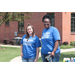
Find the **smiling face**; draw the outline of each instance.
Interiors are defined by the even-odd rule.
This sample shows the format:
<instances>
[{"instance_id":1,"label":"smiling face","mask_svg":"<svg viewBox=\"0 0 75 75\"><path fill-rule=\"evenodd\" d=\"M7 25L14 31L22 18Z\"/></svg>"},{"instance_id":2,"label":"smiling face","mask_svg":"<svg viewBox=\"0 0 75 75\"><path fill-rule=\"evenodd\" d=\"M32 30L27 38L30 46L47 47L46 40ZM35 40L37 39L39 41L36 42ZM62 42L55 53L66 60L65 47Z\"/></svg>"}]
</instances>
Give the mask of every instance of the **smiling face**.
<instances>
[{"instance_id":1,"label":"smiling face","mask_svg":"<svg viewBox=\"0 0 75 75\"><path fill-rule=\"evenodd\" d=\"M50 28L50 24L51 24L49 19L47 18L45 18L43 24L44 22L44 25L46 29Z\"/></svg>"},{"instance_id":2,"label":"smiling face","mask_svg":"<svg viewBox=\"0 0 75 75\"><path fill-rule=\"evenodd\" d=\"M28 26L27 29L28 34L31 36L32 36L33 30L31 26Z\"/></svg>"}]
</instances>

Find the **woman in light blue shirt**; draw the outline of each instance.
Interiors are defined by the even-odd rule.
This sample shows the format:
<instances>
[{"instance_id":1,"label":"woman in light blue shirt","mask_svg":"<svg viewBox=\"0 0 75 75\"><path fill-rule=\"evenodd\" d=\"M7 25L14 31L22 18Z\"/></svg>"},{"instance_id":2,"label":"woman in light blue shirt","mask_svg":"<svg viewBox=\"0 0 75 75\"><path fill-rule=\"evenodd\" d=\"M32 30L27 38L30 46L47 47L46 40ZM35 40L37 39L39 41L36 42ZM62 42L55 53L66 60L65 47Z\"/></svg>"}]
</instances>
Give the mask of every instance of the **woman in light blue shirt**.
<instances>
[{"instance_id":1,"label":"woman in light blue shirt","mask_svg":"<svg viewBox=\"0 0 75 75\"><path fill-rule=\"evenodd\" d=\"M59 48L60 35L58 29L52 26L51 25L51 17L49 15L45 15L42 19L45 29L43 29L41 41L42 41L42 47L41 51L42 61L44 62L48 62L47 59L44 58L49 55L50 56L53 62L59 62L60 56L60 46ZM50 53L51 54L49 54L49 53Z\"/></svg>"},{"instance_id":2,"label":"woman in light blue shirt","mask_svg":"<svg viewBox=\"0 0 75 75\"><path fill-rule=\"evenodd\" d=\"M39 38L35 35L33 26L29 24L28 24L26 28L26 34L22 37L21 44L21 53L22 61L25 62L37 62L38 61L39 49L39 48L41 45Z\"/></svg>"}]
</instances>

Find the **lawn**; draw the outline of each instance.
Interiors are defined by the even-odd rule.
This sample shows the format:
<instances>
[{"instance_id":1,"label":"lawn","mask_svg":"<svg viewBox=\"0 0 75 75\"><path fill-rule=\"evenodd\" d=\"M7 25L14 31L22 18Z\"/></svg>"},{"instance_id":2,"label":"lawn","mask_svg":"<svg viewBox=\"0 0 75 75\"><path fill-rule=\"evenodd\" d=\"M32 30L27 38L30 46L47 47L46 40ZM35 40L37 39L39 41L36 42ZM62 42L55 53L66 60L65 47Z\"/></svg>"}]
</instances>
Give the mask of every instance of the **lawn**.
<instances>
[{"instance_id":1,"label":"lawn","mask_svg":"<svg viewBox=\"0 0 75 75\"><path fill-rule=\"evenodd\" d=\"M0 62L8 62L12 59L18 56L20 56L20 48L17 48L13 47L15 48L11 47L1 47L0 52Z\"/></svg>"},{"instance_id":2,"label":"lawn","mask_svg":"<svg viewBox=\"0 0 75 75\"><path fill-rule=\"evenodd\" d=\"M60 48L63 49L75 48L75 46L67 45L61 45Z\"/></svg>"},{"instance_id":3,"label":"lawn","mask_svg":"<svg viewBox=\"0 0 75 75\"><path fill-rule=\"evenodd\" d=\"M12 47L1 47L0 52L0 62L9 62L14 58L18 56L20 56L20 48ZM64 57L69 57L67 58L75 57L75 51L71 51L73 52L69 52L61 53L60 58L60 62L62 62ZM59 47L62 49L73 48L75 48L75 46L65 45L63 45ZM42 60L43 59L39 58L38 62L42 62ZM40 51L41 51L41 50L40 49Z\"/></svg>"}]
</instances>

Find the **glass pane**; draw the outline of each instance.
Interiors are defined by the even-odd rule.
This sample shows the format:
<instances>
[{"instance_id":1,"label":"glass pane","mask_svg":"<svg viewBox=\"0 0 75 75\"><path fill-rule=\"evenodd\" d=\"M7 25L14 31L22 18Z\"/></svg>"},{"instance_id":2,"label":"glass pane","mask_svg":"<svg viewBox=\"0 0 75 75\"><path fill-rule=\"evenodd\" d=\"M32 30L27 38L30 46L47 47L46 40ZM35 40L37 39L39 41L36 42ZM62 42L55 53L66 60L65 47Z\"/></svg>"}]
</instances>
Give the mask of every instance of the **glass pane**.
<instances>
[{"instance_id":1,"label":"glass pane","mask_svg":"<svg viewBox=\"0 0 75 75\"><path fill-rule=\"evenodd\" d=\"M51 26L54 26L54 13L46 13L51 16Z\"/></svg>"},{"instance_id":2,"label":"glass pane","mask_svg":"<svg viewBox=\"0 0 75 75\"><path fill-rule=\"evenodd\" d=\"M74 27L75 29L75 24Z\"/></svg>"},{"instance_id":3,"label":"glass pane","mask_svg":"<svg viewBox=\"0 0 75 75\"><path fill-rule=\"evenodd\" d=\"M73 23L74 22L71 22L71 26Z\"/></svg>"},{"instance_id":4,"label":"glass pane","mask_svg":"<svg viewBox=\"0 0 75 75\"><path fill-rule=\"evenodd\" d=\"M73 24L72 23L71 28L73 28Z\"/></svg>"},{"instance_id":5,"label":"glass pane","mask_svg":"<svg viewBox=\"0 0 75 75\"><path fill-rule=\"evenodd\" d=\"M73 29L71 29L71 32L73 32Z\"/></svg>"},{"instance_id":6,"label":"glass pane","mask_svg":"<svg viewBox=\"0 0 75 75\"><path fill-rule=\"evenodd\" d=\"M75 19L74 17L74 21L75 23Z\"/></svg>"},{"instance_id":7,"label":"glass pane","mask_svg":"<svg viewBox=\"0 0 75 75\"><path fill-rule=\"evenodd\" d=\"M46 13L52 17L50 18L54 18L54 13Z\"/></svg>"},{"instance_id":8,"label":"glass pane","mask_svg":"<svg viewBox=\"0 0 75 75\"><path fill-rule=\"evenodd\" d=\"M24 31L24 21L23 23L19 22L18 25L19 23L18 27L19 25L19 30L20 32Z\"/></svg>"},{"instance_id":9,"label":"glass pane","mask_svg":"<svg viewBox=\"0 0 75 75\"><path fill-rule=\"evenodd\" d=\"M21 31L21 25L19 25L19 31Z\"/></svg>"},{"instance_id":10,"label":"glass pane","mask_svg":"<svg viewBox=\"0 0 75 75\"><path fill-rule=\"evenodd\" d=\"M75 26L75 21L74 24Z\"/></svg>"},{"instance_id":11,"label":"glass pane","mask_svg":"<svg viewBox=\"0 0 75 75\"><path fill-rule=\"evenodd\" d=\"M4 23L6 24L5 25L9 26L9 21L8 21Z\"/></svg>"},{"instance_id":12,"label":"glass pane","mask_svg":"<svg viewBox=\"0 0 75 75\"><path fill-rule=\"evenodd\" d=\"M24 27L22 27L22 31L24 31Z\"/></svg>"},{"instance_id":13,"label":"glass pane","mask_svg":"<svg viewBox=\"0 0 75 75\"><path fill-rule=\"evenodd\" d=\"M74 31L75 33L75 28Z\"/></svg>"},{"instance_id":14,"label":"glass pane","mask_svg":"<svg viewBox=\"0 0 75 75\"><path fill-rule=\"evenodd\" d=\"M71 18L71 22L73 22L73 18Z\"/></svg>"},{"instance_id":15,"label":"glass pane","mask_svg":"<svg viewBox=\"0 0 75 75\"><path fill-rule=\"evenodd\" d=\"M54 26L54 18L52 18L51 22L51 26Z\"/></svg>"},{"instance_id":16,"label":"glass pane","mask_svg":"<svg viewBox=\"0 0 75 75\"><path fill-rule=\"evenodd\" d=\"M71 13L71 17L75 17L75 13Z\"/></svg>"}]
</instances>

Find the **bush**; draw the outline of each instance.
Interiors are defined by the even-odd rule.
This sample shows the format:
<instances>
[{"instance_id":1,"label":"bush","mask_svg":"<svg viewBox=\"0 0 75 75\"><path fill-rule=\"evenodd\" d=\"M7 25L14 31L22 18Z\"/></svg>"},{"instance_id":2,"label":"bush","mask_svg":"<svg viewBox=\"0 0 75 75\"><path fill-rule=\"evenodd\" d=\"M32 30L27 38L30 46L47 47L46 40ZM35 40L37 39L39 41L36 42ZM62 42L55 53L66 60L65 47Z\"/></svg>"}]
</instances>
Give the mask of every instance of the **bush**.
<instances>
[{"instance_id":1,"label":"bush","mask_svg":"<svg viewBox=\"0 0 75 75\"><path fill-rule=\"evenodd\" d=\"M71 41L70 44L71 46L75 46L75 41Z\"/></svg>"},{"instance_id":2,"label":"bush","mask_svg":"<svg viewBox=\"0 0 75 75\"><path fill-rule=\"evenodd\" d=\"M10 44L14 45L16 43L14 42L16 41L12 40L11 39Z\"/></svg>"},{"instance_id":3,"label":"bush","mask_svg":"<svg viewBox=\"0 0 75 75\"><path fill-rule=\"evenodd\" d=\"M68 45L70 43L66 42L63 42L63 45Z\"/></svg>"}]
</instances>

